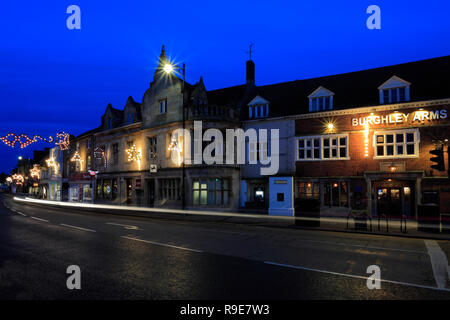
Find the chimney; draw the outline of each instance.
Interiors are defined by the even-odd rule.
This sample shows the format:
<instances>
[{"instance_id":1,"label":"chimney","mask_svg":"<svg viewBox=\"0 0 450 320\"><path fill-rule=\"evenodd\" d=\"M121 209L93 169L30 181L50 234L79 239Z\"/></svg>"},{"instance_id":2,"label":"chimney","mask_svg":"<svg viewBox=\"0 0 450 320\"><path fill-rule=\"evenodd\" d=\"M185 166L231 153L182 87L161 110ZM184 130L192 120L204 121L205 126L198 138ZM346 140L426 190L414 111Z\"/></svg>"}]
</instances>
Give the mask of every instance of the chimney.
<instances>
[{"instance_id":1,"label":"chimney","mask_svg":"<svg viewBox=\"0 0 450 320\"><path fill-rule=\"evenodd\" d=\"M247 85L254 85L255 83L255 65L253 61L252 60L248 60L246 63L246 79Z\"/></svg>"}]
</instances>

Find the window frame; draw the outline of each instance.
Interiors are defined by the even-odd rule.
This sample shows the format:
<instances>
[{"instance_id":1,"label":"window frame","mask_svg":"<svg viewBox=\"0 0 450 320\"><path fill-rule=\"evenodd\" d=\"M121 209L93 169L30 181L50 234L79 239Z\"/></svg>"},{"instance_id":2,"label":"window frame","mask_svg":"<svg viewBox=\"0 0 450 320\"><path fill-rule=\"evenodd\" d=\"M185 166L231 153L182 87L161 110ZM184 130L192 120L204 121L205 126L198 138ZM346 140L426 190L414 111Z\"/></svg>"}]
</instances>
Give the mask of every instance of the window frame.
<instances>
[{"instance_id":1,"label":"window frame","mask_svg":"<svg viewBox=\"0 0 450 320\"><path fill-rule=\"evenodd\" d=\"M309 107L309 112L324 112L333 110L333 95L325 95L321 96L313 96L309 97L309 102L310 100ZM328 100L328 104L327 106L327 102Z\"/></svg>"},{"instance_id":2,"label":"window frame","mask_svg":"<svg viewBox=\"0 0 450 320\"><path fill-rule=\"evenodd\" d=\"M405 86L400 86L396 87L388 88L381 89L383 98L383 100L382 104L393 104L407 102L409 101L409 99L407 91L408 85L403 85ZM400 89L404 89L403 98L403 100L400 99L401 95L400 93ZM393 95L392 93L394 89L395 91L396 101L393 101ZM386 101L386 96L385 94L387 91L387 95L388 99Z\"/></svg>"},{"instance_id":3,"label":"window frame","mask_svg":"<svg viewBox=\"0 0 450 320\"><path fill-rule=\"evenodd\" d=\"M373 159L397 159L418 158L420 154L420 130L417 128L412 128L410 129L382 130L376 131L373 134L373 141L372 145L374 154ZM406 136L409 132L414 134L414 142L409 144L406 140ZM407 144L414 145L414 154L407 154ZM386 155L387 151L387 146L393 146L394 155ZM401 144L404 150L404 154L401 155L397 154L398 149L396 148ZM403 142L397 144L397 134L403 134ZM386 142L386 135L393 135L393 142L391 143ZM379 156L378 153L377 147L383 145L383 155ZM380 136L383 135L383 143L377 143L377 136Z\"/></svg>"},{"instance_id":4,"label":"window frame","mask_svg":"<svg viewBox=\"0 0 450 320\"><path fill-rule=\"evenodd\" d=\"M158 106L159 114L167 114L167 98L162 98L164 99L159 99L158 102Z\"/></svg>"},{"instance_id":5,"label":"window frame","mask_svg":"<svg viewBox=\"0 0 450 320\"><path fill-rule=\"evenodd\" d=\"M296 137L295 141L296 153L296 161L323 161L350 160L349 149L349 134L345 133L341 134L330 134L324 135L306 136ZM335 157L324 158L324 139L330 139L330 141L335 138L337 139L337 143L335 148L337 149L337 156ZM311 150L311 154L314 155L314 149L319 149L319 158L300 158L300 149L307 150ZM340 139L345 137L346 141L345 148L346 146L346 157L340 157L340 150L341 148ZM311 147L306 147L300 148L299 143L300 140L311 140ZM319 146L317 147L314 146L314 139L319 139ZM332 149L331 143L327 148Z\"/></svg>"}]
</instances>

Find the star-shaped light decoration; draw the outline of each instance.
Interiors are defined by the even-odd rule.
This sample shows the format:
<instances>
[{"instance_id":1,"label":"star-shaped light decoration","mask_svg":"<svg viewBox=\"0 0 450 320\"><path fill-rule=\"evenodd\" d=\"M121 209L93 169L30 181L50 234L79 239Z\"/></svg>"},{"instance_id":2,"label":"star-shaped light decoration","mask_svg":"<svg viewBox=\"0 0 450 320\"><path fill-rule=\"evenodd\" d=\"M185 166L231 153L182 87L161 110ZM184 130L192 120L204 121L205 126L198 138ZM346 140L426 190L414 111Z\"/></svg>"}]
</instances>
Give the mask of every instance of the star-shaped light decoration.
<instances>
[{"instance_id":1,"label":"star-shaped light decoration","mask_svg":"<svg viewBox=\"0 0 450 320\"><path fill-rule=\"evenodd\" d=\"M141 154L142 153L138 150L137 150L135 145L133 145L128 149L126 149L127 154L128 156L128 160L129 162L133 161L137 161L138 163L139 170L140 170Z\"/></svg>"}]
</instances>

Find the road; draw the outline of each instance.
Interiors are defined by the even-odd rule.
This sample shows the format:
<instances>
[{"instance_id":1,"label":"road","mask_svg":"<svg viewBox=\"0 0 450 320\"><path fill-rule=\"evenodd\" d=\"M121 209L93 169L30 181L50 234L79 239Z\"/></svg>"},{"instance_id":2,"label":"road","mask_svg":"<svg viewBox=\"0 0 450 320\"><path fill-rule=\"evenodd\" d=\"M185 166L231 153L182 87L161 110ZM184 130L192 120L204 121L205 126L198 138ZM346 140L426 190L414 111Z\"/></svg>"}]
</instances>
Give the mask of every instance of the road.
<instances>
[{"instance_id":1,"label":"road","mask_svg":"<svg viewBox=\"0 0 450 320\"><path fill-rule=\"evenodd\" d=\"M71 211L19 203L6 196L0 196L0 299L241 299L450 299L450 285L448 263L450 242L396 237L269 227L258 225L244 225L221 222L196 222L170 219L129 217L102 213ZM81 271L81 290L69 290L66 285L67 275L66 270L69 265L78 265ZM367 268L371 265L378 265L381 271L381 289L368 289L366 284Z\"/></svg>"}]
</instances>

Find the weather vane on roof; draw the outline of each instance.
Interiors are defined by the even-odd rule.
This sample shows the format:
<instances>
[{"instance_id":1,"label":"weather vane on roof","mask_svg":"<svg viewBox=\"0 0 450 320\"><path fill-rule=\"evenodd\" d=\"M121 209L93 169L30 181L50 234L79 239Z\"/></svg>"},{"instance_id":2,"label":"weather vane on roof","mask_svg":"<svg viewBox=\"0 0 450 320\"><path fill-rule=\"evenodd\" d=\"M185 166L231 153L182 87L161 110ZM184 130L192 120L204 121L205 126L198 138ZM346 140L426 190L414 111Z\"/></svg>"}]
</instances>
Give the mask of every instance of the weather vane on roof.
<instances>
[{"instance_id":1,"label":"weather vane on roof","mask_svg":"<svg viewBox=\"0 0 450 320\"><path fill-rule=\"evenodd\" d=\"M254 43L250 43L249 46L249 51L247 51L245 52L249 54L249 60L253 59L252 58L252 52L254 45Z\"/></svg>"}]
</instances>

